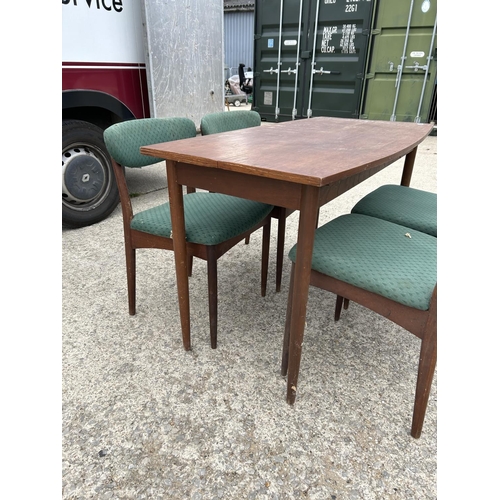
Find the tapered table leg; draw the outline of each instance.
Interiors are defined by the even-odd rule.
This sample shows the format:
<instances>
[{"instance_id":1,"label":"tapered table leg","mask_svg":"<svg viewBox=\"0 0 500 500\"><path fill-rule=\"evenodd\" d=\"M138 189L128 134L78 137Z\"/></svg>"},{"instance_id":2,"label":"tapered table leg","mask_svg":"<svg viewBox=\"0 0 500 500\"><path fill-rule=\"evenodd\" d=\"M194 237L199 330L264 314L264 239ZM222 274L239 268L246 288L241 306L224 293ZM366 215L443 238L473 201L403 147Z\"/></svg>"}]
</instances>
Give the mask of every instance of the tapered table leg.
<instances>
[{"instance_id":1,"label":"tapered table leg","mask_svg":"<svg viewBox=\"0 0 500 500\"><path fill-rule=\"evenodd\" d=\"M416 147L406 155L403 170L401 181L401 185L409 188L412 175L415 160L417 151L417 147Z\"/></svg>"},{"instance_id":2,"label":"tapered table leg","mask_svg":"<svg viewBox=\"0 0 500 500\"><path fill-rule=\"evenodd\" d=\"M304 186L302 190L297 245L297 249L294 275L292 306L290 321L290 333L287 390L287 401L290 405L295 402L302 346L306 315L313 248L319 197L319 189L311 186Z\"/></svg>"},{"instance_id":3,"label":"tapered table leg","mask_svg":"<svg viewBox=\"0 0 500 500\"><path fill-rule=\"evenodd\" d=\"M177 184L176 175L176 161L167 160L167 177L172 223L172 234L174 250L178 296L181 324L183 344L186 350L191 350L190 337L190 317L189 294L188 271L188 259L186 241L183 198L182 185Z\"/></svg>"}]
</instances>

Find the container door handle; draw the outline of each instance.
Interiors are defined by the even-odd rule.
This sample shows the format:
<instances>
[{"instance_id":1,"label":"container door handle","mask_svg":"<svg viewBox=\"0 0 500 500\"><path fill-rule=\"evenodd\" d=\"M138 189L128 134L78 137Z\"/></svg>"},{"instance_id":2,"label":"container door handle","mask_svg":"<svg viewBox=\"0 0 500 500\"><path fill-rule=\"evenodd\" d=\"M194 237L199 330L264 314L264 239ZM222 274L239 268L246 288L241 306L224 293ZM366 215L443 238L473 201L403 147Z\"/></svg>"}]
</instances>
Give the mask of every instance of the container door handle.
<instances>
[{"instance_id":1,"label":"container door handle","mask_svg":"<svg viewBox=\"0 0 500 500\"><path fill-rule=\"evenodd\" d=\"M342 73L339 71L324 70L322 66L319 70L313 69L313 74L320 74L318 75L329 74L339 75Z\"/></svg>"},{"instance_id":2,"label":"container door handle","mask_svg":"<svg viewBox=\"0 0 500 500\"><path fill-rule=\"evenodd\" d=\"M324 70L322 66L319 70L313 69L313 74L317 74L321 75L325 74L329 74L332 72L330 71Z\"/></svg>"},{"instance_id":3,"label":"container door handle","mask_svg":"<svg viewBox=\"0 0 500 500\"><path fill-rule=\"evenodd\" d=\"M395 88L397 88L399 92L399 86L402 74L402 65L398 65L397 67L397 71L395 84ZM395 119L395 110L394 108L393 115ZM392 116L391 119L392 121Z\"/></svg>"},{"instance_id":4,"label":"container door handle","mask_svg":"<svg viewBox=\"0 0 500 500\"><path fill-rule=\"evenodd\" d=\"M414 62L416 63L412 66L405 66L406 69L414 69L415 73L416 72L421 69L421 70L425 71L429 68L427 67L429 66L425 65L420 66L418 62Z\"/></svg>"}]
</instances>

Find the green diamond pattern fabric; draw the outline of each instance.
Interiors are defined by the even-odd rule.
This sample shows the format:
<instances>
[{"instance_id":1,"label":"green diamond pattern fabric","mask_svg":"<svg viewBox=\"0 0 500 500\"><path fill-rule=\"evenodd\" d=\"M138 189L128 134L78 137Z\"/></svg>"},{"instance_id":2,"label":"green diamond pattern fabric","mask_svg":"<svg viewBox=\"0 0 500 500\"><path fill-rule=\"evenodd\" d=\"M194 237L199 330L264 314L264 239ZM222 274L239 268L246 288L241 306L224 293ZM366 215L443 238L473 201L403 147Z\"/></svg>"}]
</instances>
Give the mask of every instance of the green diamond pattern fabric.
<instances>
[{"instance_id":1,"label":"green diamond pattern fabric","mask_svg":"<svg viewBox=\"0 0 500 500\"><path fill-rule=\"evenodd\" d=\"M187 118L175 118L152 118L131 120L113 125L107 128L104 132L104 141L109 152L116 162L123 166L132 167L141 167L157 163L163 159L142 155L139 150L141 146L183 139L196 136L196 127L193 121Z\"/></svg>"},{"instance_id":2,"label":"green diamond pattern fabric","mask_svg":"<svg viewBox=\"0 0 500 500\"><path fill-rule=\"evenodd\" d=\"M201 120L200 126L202 135L207 135L258 126L261 124L261 119L259 114L254 111L239 111L237 112L225 112L211 113L204 116Z\"/></svg>"},{"instance_id":3,"label":"green diamond pattern fabric","mask_svg":"<svg viewBox=\"0 0 500 500\"><path fill-rule=\"evenodd\" d=\"M184 195L184 203L186 239L189 242L207 245L214 245L230 239L250 229L269 214L274 206L235 197L216 193L196 192ZM131 223L131 228L143 232L166 237L171 237L172 228L169 203L135 214Z\"/></svg>"},{"instance_id":4,"label":"green diamond pattern fabric","mask_svg":"<svg viewBox=\"0 0 500 500\"><path fill-rule=\"evenodd\" d=\"M360 214L345 214L316 229L312 262L312 269L363 289L380 295L405 305L422 310L428 310L432 293L437 281L437 238L410 228L380 219ZM296 244L289 253L290 259L295 262Z\"/></svg>"},{"instance_id":5,"label":"green diamond pattern fabric","mask_svg":"<svg viewBox=\"0 0 500 500\"><path fill-rule=\"evenodd\" d=\"M384 185L375 190L361 199L353 208L351 213L363 214L382 219L406 226L431 235L437 237L437 194L404 186L396 185Z\"/></svg>"}]
</instances>

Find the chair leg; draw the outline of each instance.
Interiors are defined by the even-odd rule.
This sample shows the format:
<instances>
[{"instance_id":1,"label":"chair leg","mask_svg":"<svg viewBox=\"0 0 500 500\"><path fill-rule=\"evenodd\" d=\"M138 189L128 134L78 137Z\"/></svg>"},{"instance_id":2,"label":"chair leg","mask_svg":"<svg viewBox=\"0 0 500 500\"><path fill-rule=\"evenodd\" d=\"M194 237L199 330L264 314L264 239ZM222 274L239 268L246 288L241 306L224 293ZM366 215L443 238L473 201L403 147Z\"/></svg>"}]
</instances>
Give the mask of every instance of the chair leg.
<instances>
[{"instance_id":1,"label":"chair leg","mask_svg":"<svg viewBox=\"0 0 500 500\"><path fill-rule=\"evenodd\" d=\"M288 298L287 307L284 336L283 341L282 358L281 373L282 377L287 375L289 354L290 325L292 304L293 290L294 273L295 269L295 264L292 262L290 277L290 282Z\"/></svg>"},{"instance_id":2,"label":"chair leg","mask_svg":"<svg viewBox=\"0 0 500 500\"><path fill-rule=\"evenodd\" d=\"M429 395L434 374L437 356L437 349L436 342L426 342L422 341L422 345L419 366L413 416L411 434L416 440L420 437L427 407Z\"/></svg>"},{"instance_id":3,"label":"chair leg","mask_svg":"<svg viewBox=\"0 0 500 500\"><path fill-rule=\"evenodd\" d=\"M126 263L127 277L128 295L129 315L135 315L136 311L136 250L125 243Z\"/></svg>"},{"instance_id":4,"label":"chair leg","mask_svg":"<svg viewBox=\"0 0 500 500\"><path fill-rule=\"evenodd\" d=\"M429 396L434 374L437 357L437 326L435 314L428 322L421 346L417 382L412 423L411 436L417 439L420 437L427 407Z\"/></svg>"},{"instance_id":5,"label":"chair leg","mask_svg":"<svg viewBox=\"0 0 500 500\"><path fill-rule=\"evenodd\" d=\"M276 292L280 292L282 279L282 274L284 254L285 237L286 223L286 208L280 208L279 212L278 221L277 246L276 271Z\"/></svg>"},{"instance_id":6,"label":"chair leg","mask_svg":"<svg viewBox=\"0 0 500 500\"><path fill-rule=\"evenodd\" d=\"M250 241L250 236L247 236L245 239L245 244L246 244L248 245Z\"/></svg>"},{"instance_id":7,"label":"chair leg","mask_svg":"<svg viewBox=\"0 0 500 500\"><path fill-rule=\"evenodd\" d=\"M336 302L335 310L334 321L338 321L340 317L342 307L344 300L343 296L337 295Z\"/></svg>"},{"instance_id":8,"label":"chair leg","mask_svg":"<svg viewBox=\"0 0 500 500\"><path fill-rule=\"evenodd\" d=\"M267 289L268 268L269 262L270 236L271 226L271 222L269 218L268 223L263 226L262 245L262 252L261 275L261 296L265 297Z\"/></svg>"},{"instance_id":9,"label":"chair leg","mask_svg":"<svg viewBox=\"0 0 500 500\"><path fill-rule=\"evenodd\" d=\"M187 259L187 264L188 276L190 277L192 276L193 262L193 255L189 255Z\"/></svg>"},{"instance_id":10,"label":"chair leg","mask_svg":"<svg viewBox=\"0 0 500 500\"><path fill-rule=\"evenodd\" d=\"M349 299L344 298L338 295L337 296L335 310L335 312L334 321L338 321L340 318L341 310L343 305L344 310L347 310L349 305Z\"/></svg>"},{"instance_id":11,"label":"chair leg","mask_svg":"<svg viewBox=\"0 0 500 500\"><path fill-rule=\"evenodd\" d=\"M217 302L218 298L217 283L217 256L214 247L207 247L207 265L208 283L209 305L210 336L212 349L216 349L217 345L217 322L218 306Z\"/></svg>"}]
</instances>

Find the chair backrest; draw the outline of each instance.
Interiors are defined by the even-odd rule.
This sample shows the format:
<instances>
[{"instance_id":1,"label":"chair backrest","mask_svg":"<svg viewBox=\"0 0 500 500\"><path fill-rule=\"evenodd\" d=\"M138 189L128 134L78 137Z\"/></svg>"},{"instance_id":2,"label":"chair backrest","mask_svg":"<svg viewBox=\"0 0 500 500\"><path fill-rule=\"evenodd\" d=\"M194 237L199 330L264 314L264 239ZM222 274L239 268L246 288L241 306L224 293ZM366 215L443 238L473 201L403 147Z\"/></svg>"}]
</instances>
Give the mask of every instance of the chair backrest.
<instances>
[{"instance_id":1,"label":"chair backrest","mask_svg":"<svg viewBox=\"0 0 500 500\"><path fill-rule=\"evenodd\" d=\"M141 167L157 163L163 160L141 154L139 149L143 146L188 138L196 136L196 127L193 121L187 118L173 117L171 118L156 118L136 119L115 124L107 128L104 132L104 141L111 156L119 165L130 167Z\"/></svg>"},{"instance_id":2,"label":"chair backrest","mask_svg":"<svg viewBox=\"0 0 500 500\"><path fill-rule=\"evenodd\" d=\"M221 112L211 113L204 116L201 120L200 126L202 135L208 135L246 128L260 126L261 122L260 115L254 111L249 111L225 112Z\"/></svg>"}]
</instances>

